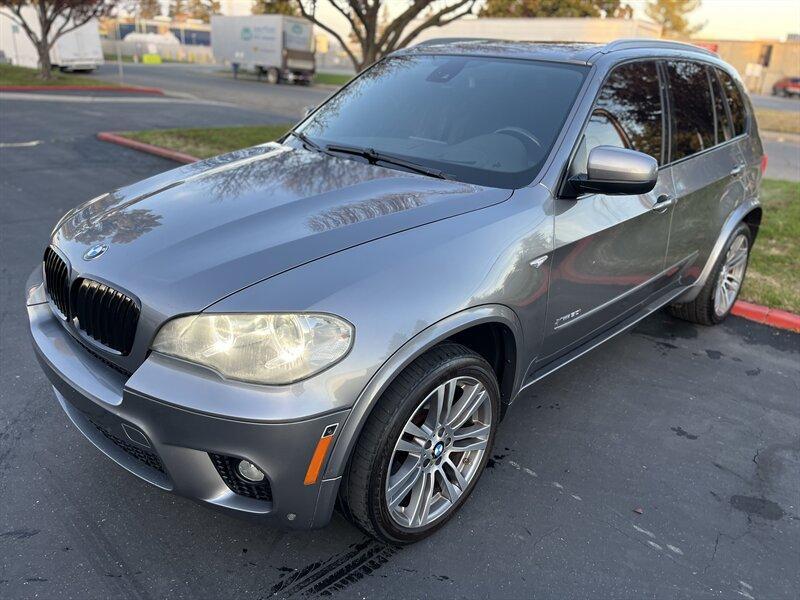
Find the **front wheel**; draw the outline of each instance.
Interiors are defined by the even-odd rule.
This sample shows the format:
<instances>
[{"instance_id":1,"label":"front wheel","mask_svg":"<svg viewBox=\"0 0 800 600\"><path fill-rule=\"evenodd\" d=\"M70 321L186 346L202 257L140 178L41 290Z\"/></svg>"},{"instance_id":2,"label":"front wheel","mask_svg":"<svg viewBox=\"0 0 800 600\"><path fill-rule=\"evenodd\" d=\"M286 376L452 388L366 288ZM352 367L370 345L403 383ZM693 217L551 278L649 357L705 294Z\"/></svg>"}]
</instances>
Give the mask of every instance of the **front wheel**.
<instances>
[{"instance_id":1,"label":"front wheel","mask_svg":"<svg viewBox=\"0 0 800 600\"><path fill-rule=\"evenodd\" d=\"M730 313L742 287L748 264L752 240L752 234L747 224L741 222L729 237L725 247L717 261L710 277L696 298L690 303L670 305L670 313L679 318L704 325L713 325L722 322Z\"/></svg>"},{"instance_id":2,"label":"front wheel","mask_svg":"<svg viewBox=\"0 0 800 600\"><path fill-rule=\"evenodd\" d=\"M368 534L389 543L409 544L429 536L445 524L463 504L472 491L488 460L500 414L499 388L492 368L483 358L460 344L446 343L432 349L408 366L387 389L372 412L359 438L342 487L342 502L349 517Z\"/></svg>"}]
</instances>

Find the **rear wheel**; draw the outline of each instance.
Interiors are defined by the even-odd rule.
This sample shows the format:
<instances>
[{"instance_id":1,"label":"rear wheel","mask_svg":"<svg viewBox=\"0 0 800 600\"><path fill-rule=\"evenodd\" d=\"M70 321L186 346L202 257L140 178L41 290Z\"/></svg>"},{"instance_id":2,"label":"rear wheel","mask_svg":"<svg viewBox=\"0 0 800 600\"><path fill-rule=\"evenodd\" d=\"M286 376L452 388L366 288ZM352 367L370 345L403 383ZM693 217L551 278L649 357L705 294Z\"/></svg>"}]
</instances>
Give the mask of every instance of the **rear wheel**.
<instances>
[{"instance_id":1,"label":"rear wheel","mask_svg":"<svg viewBox=\"0 0 800 600\"><path fill-rule=\"evenodd\" d=\"M273 68L266 69L265 74L265 78L267 83L272 84L278 84L280 81L280 74L277 68Z\"/></svg>"},{"instance_id":2,"label":"rear wheel","mask_svg":"<svg viewBox=\"0 0 800 600\"><path fill-rule=\"evenodd\" d=\"M745 223L740 223L731 235L708 280L695 300L689 303L672 305L669 310L675 317L705 325L713 325L721 322L729 315L744 282L752 241L751 231Z\"/></svg>"},{"instance_id":3,"label":"rear wheel","mask_svg":"<svg viewBox=\"0 0 800 600\"><path fill-rule=\"evenodd\" d=\"M427 537L444 525L457 511L472 491L487 462L493 442L500 411L499 389L494 372L483 358L461 345L447 343L436 347L409 365L388 388L371 414L357 443L342 489L342 501L351 520L369 534L384 541L397 544L411 543Z\"/></svg>"}]
</instances>

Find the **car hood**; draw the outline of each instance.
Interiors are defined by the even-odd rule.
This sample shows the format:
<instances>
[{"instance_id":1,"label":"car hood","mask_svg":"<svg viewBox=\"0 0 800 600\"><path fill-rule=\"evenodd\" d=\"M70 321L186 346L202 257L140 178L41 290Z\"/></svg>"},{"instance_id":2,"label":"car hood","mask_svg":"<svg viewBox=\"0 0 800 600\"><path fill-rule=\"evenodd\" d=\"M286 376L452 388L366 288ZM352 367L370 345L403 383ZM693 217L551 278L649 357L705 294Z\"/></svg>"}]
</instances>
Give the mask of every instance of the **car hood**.
<instances>
[{"instance_id":1,"label":"car hood","mask_svg":"<svg viewBox=\"0 0 800 600\"><path fill-rule=\"evenodd\" d=\"M162 174L89 201L67 214L54 231L53 242L70 260L75 275L103 280L139 298L142 304L166 316L202 310L227 295L296 266L374 239L500 202L511 196L511 191L436 179L277 144L266 144L200 162ZM83 259L87 249L99 244L108 245L104 253L92 260Z\"/></svg>"}]
</instances>

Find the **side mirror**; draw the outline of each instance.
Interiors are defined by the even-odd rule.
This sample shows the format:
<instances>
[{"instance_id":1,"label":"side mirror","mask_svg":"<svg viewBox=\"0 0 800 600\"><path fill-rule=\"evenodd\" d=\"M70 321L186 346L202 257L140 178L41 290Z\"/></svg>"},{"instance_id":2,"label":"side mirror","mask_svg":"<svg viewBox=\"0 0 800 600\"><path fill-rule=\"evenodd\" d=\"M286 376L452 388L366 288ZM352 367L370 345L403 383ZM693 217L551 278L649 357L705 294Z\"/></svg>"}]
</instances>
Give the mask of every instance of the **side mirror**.
<instances>
[{"instance_id":1,"label":"side mirror","mask_svg":"<svg viewBox=\"0 0 800 600\"><path fill-rule=\"evenodd\" d=\"M571 177L568 181L576 195L583 193L600 193L613 195L644 194L650 192L656 185L658 173L658 164L655 158L646 154L636 151L612 146L597 146L590 151L587 164L587 173Z\"/></svg>"}]
</instances>

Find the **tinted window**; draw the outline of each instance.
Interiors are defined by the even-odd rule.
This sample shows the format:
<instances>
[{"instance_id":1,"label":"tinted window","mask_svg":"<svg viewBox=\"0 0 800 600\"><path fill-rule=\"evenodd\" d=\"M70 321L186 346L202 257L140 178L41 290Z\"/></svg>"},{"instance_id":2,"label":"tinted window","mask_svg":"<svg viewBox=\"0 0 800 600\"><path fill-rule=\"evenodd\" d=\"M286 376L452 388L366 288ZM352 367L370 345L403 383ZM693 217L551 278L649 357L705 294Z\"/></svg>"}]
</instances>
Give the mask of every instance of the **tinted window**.
<instances>
[{"instance_id":1,"label":"tinted window","mask_svg":"<svg viewBox=\"0 0 800 600\"><path fill-rule=\"evenodd\" d=\"M737 136L743 134L746 128L746 115L744 103L740 90L733 79L725 72L718 69L717 71L732 115L734 132Z\"/></svg>"},{"instance_id":2,"label":"tinted window","mask_svg":"<svg viewBox=\"0 0 800 600\"><path fill-rule=\"evenodd\" d=\"M715 142L714 115L710 85L705 66L697 63L689 62L670 62L667 67L672 100L673 125L672 132L672 160L677 160L714 146Z\"/></svg>"},{"instance_id":3,"label":"tinted window","mask_svg":"<svg viewBox=\"0 0 800 600\"><path fill-rule=\"evenodd\" d=\"M527 185L538 173L566 119L585 76L586 68L582 66L521 60L456 56L421 56L392 57L379 62L323 105L299 130L321 145L335 143L372 149L443 171L462 181L497 187L512 188Z\"/></svg>"},{"instance_id":4,"label":"tinted window","mask_svg":"<svg viewBox=\"0 0 800 600\"><path fill-rule=\"evenodd\" d=\"M733 132L728 115L726 111L726 103L723 97L723 93L720 82L715 74L714 69L708 68L708 72L711 79L716 119L715 125L716 131L716 143L720 143L729 140L733 137Z\"/></svg>"},{"instance_id":5,"label":"tinted window","mask_svg":"<svg viewBox=\"0 0 800 600\"><path fill-rule=\"evenodd\" d=\"M604 145L627 148L631 147L623 137L620 126L608 112L597 109L592 115L587 125L570 169L570 176L587 173L588 154L594 147Z\"/></svg>"},{"instance_id":6,"label":"tinted window","mask_svg":"<svg viewBox=\"0 0 800 600\"><path fill-rule=\"evenodd\" d=\"M662 134L662 109L659 79L655 62L648 61L625 64L614 69L601 90L596 105L598 110L607 112L619 127L626 140L628 147L653 156L661 163Z\"/></svg>"}]
</instances>

